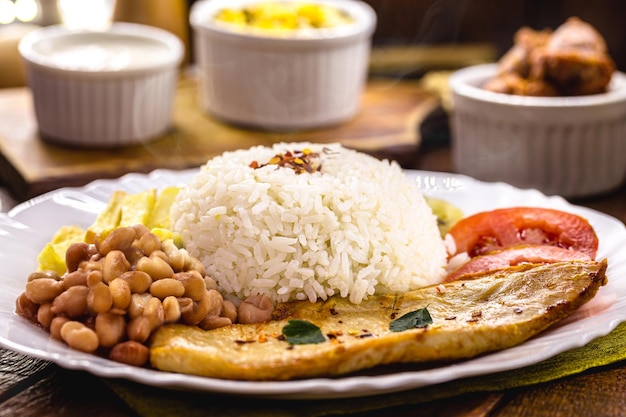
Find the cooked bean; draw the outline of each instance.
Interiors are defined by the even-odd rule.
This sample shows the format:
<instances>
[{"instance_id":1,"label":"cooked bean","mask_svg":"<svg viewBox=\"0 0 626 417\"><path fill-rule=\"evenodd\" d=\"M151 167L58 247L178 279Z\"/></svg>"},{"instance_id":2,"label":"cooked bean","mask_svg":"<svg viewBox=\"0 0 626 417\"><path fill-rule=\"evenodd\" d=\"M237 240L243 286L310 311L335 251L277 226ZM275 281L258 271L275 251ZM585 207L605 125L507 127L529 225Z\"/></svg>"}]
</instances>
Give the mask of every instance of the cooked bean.
<instances>
[{"instance_id":1,"label":"cooked bean","mask_svg":"<svg viewBox=\"0 0 626 417\"><path fill-rule=\"evenodd\" d=\"M77 270L81 262L89 260L93 252L89 244L82 242L78 242L76 243L72 243L68 248L65 255L65 259L67 272L73 272Z\"/></svg>"},{"instance_id":2,"label":"cooked bean","mask_svg":"<svg viewBox=\"0 0 626 417\"><path fill-rule=\"evenodd\" d=\"M146 341L150 336L152 331L150 321L148 317L142 316L137 316L129 321L127 327L127 335L129 339L142 343Z\"/></svg>"},{"instance_id":3,"label":"cooked bean","mask_svg":"<svg viewBox=\"0 0 626 417\"><path fill-rule=\"evenodd\" d=\"M148 318L150 325L151 330L155 329L162 325L165 322L165 318L163 306L161 300L153 296L144 306L143 316Z\"/></svg>"},{"instance_id":4,"label":"cooked bean","mask_svg":"<svg viewBox=\"0 0 626 417\"><path fill-rule=\"evenodd\" d=\"M133 245L124 251L125 256L131 266L131 268L134 268L139 260L144 256L144 254L142 250L133 244Z\"/></svg>"},{"instance_id":5,"label":"cooked bean","mask_svg":"<svg viewBox=\"0 0 626 417\"><path fill-rule=\"evenodd\" d=\"M37 312L39 308L39 304L32 301L27 297L25 293L22 293L16 300L16 313L21 316L30 321L35 322L37 321Z\"/></svg>"},{"instance_id":6,"label":"cooked bean","mask_svg":"<svg viewBox=\"0 0 626 417\"><path fill-rule=\"evenodd\" d=\"M65 290L62 281L52 278L41 277L43 278L34 279L26 283L25 292L27 298L37 304L42 304L51 302L53 300Z\"/></svg>"},{"instance_id":7,"label":"cooked bean","mask_svg":"<svg viewBox=\"0 0 626 417\"><path fill-rule=\"evenodd\" d=\"M215 280L209 276L204 276L205 286L207 290L216 289L217 289L217 284Z\"/></svg>"},{"instance_id":8,"label":"cooked bean","mask_svg":"<svg viewBox=\"0 0 626 417\"><path fill-rule=\"evenodd\" d=\"M239 323L258 323L271 320L273 309L273 303L266 295L254 295L241 302L238 308L238 314L237 314Z\"/></svg>"},{"instance_id":9,"label":"cooked bean","mask_svg":"<svg viewBox=\"0 0 626 417\"><path fill-rule=\"evenodd\" d=\"M118 250L113 250L107 254L104 260L104 263L102 271L103 275L103 280L107 283L109 283L122 274L130 269L130 264L126 258L123 252Z\"/></svg>"},{"instance_id":10,"label":"cooked bean","mask_svg":"<svg viewBox=\"0 0 626 417\"><path fill-rule=\"evenodd\" d=\"M49 329L51 322L55 316L55 315L51 310L52 305L49 302L38 307L37 314L37 320L40 325L45 329Z\"/></svg>"},{"instance_id":11,"label":"cooked bean","mask_svg":"<svg viewBox=\"0 0 626 417\"><path fill-rule=\"evenodd\" d=\"M126 334L126 322L123 316L110 313L101 313L96 316L95 323L95 329L100 345L106 347L112 347L122 341L122 340Z\"/></svg>"},{"instance_id":12,"label":"cooked bean","mask_svg":"<svg viewBox=\"0 0 626 417\"><path fill-rule=\"evenodd\" d=\"M223 300L222 310L221 315L222 317L226 317L230 319L232 323L238 322L237 321L237 308L234 303L228 300Z\"/></svg>"},{"instance_id":13,"label":"cooked bean","mask_svg":"<svg viewBox=\"0 0 626 417\"><path fill-rule=\"evenodd\" d=\"M164 278L169 278L173 276L174 272L172 268L164 259L157 255L153 256L160 251L155 251L148 257L141 258L137 263L136 268L137 270L145 272L151 276L153 280L158 280Z\"/></svg>"},{"instance_id":14,"label":"cooked bean","mask_svg":"<svg viewBox=\"0 0 626 417\"><path fill-rule=\"evenodd\" d=\"M142 344L134 341L127 341L114 346L110 353L109 358L114 361L136 366L142 366L147 363L149 356L149 349Z\"/></svg>"},{"instance_id":15,"label":"cooked bean","mask_svg":"<svg viewBox=\"0 0 626 417\"><path fill-rule=\"evenodd\" d=\"M154 252L161 249L162 243L158 236L153 233L145 233L136 243L137 247L141 250L144 255L149 256Z\"/></svg>"},{"instance_id":16,"label":"cooked bean","mask_svg":"<svg viewBox=\"0 0 626 417\"><path fill-rule=\"evenodd\" d=\"M49 278L53 279L57 281L61 280L61 278L55 271L49 270L44 270L42 271L36 271L31 273L28 277L27 282L29 282L33 280L44 278Z\"/></svg>"},{"instance_id":17,"label":"cooked bean","mask_svg":"<svg viewBox=\"0 0 626 417\"><path fill-rule=\"evenodd\" d=\"M132 294L130 303L127 308L128 314L131 319L143 315L144 308L146 304L153 296L147 292L142 294Z\"/></svg>"},{"instance_id":18,"label":"cooked bean","mask_svg":"<svg viewBox=\"0 0 626 417\"><path fill-rule=\"evenodd\" d=\"M81 351L90 353L96 351L99 345L98 337L95 331L89 328L79 321L68 321L62 325L60 332L61 338L71 347Z\"/></svg>"},{"instance_id":19,"label":"cooked bean","mask_svg":"<svg viewBox=\"0 0 626 417\"><path fill-rule=\"evenodd\" d=\"M107 312L112 308L113 304L113 297L110 288L101 281L90 288L87 298L87 305L89 309L92 313L97 314Z\"/></svg>"},{"instance_id":20,"label":"cooked bean","mask_svg":"<svg viewBox=\"0 0 626 417\"><path fill-rule=\"evenodd\" d=\"M106 255L115 249L123 252L131 246L136 237L135 229L131 227L119 227L110 232L98 247L99 251L102 255Z\"/></svg>"},{"instance_id":21,"label":"cooked bean","mask_svg":"<svg viewBox=\"0 0 626 417\"><path fill-rule=\"evenodd\" d=\"M131 291L128 282L120 278L114 278L109 284L109 288L112 298L112 305L114 308L127 309L131 301Z\"/></svg>"},{"instance_id":22,"label":"cooked bean","mask_svg":"<svg viewBox=\"0 0 626 417\"><path fill-rule=\"evenodd\" d=\"M165 323L175 323L180 319L181 315L181 310L180 305L177 298L173 296L167 296L162 302L164 313L164 319Z\"/></svg>"},{"instance_id":23,"label":"cooked bean","mask_svg":"<svg viewBox=\"0 0 626 417\"><path fill-rule=\"evenodd\" d=\"M173 278L164 278L153 282L150 286L149 292L154 296L162 300L169 296L182 297L186 293L183 283Z\"/></svg>"},{"instance_id":24,"label":"cooked bean","mask_svg":"<svg viewBox=\"0 0 626 417\"><path fill-rule=\"evenodd\" d=\"M77 318L85 315L88 313L87 298L89 291L88 287L79 285L71 287L62 293L53 300L51 310L56 315L64 315L70 318Z\"/></svg>"},{"instance_id":25,"label":"cooked bean","mask_svg":"<svg viewBox=\"0 0 626 417\"><path fill-rule=\"evenodd\" d=\"M162 243L162 249L168 257L170 264L175 271L182 271L185 265L186 260L184 254L177 248L172 239L168 239Z\"/></svg>"},{"instance_id":26,"label":"cooked bean","mask_svg":"<svg viewBox=\"0 0 626 417\"><path fill-rule=\"evenodd\" d=\"M181 314L185 313L186 315L190 312L193 307L193 304L195 302L191 299L187 297L177 297L177 300L179 304L181 310Z\"/></svg>"},{"instance_id":27,"label":"cooked bean","mask_svg":"<svg viewBox=\"0 0 626 417\"><path fill-rule=\"evenodd\" d=\"M221 313L223 305L223 301L224 301L223 297L219 291L213 289L207 290L204 297L209 299L209 309L206 315L212 315L219 316Z\"/></svg>"},{"instance_id":28,"label":"cooked bean","mask_svg":"<svg viewBox=\"0 0 626 417\"><path fill-rule=\"evenodd\" d=\"M184 272L178 272L174 274L173 278L181 282L184 288L184 296L190 298L195 301L199 301L204 295L207 288L206 287L205 281L201 275L196 271L189 272L188 270Z\"/></svg>"},{"instance_id":29,"label":"cooked bean","mask_svg":"<svg viewBox=\"0 0 626 417\"><path fill-rule=\"evenodd\" d=\"M62 280L64 288L67 289L73 286L79 285L86 286L87 284L87 278L88 274L85 270L79 269L81 270L76 270L68 273L64 275Z\"/></svg>"},{"instance_id":30,"label":"cooked bean","mask_svg":"<svg viewBox=\"0 0 626 417\"><path fill-rule=\"evenodd\" d=\"M88 287L92 287L100 283L103 283L103 279L102 272L99 270L92 270L87 273L87 283L86 283Z\"/></svg>"},{"instance_id":31,"label":"cooked bean","mask_svg":"<svg viewBox=\"0 0 626 417\"><path fill-rule=\"evenodd\" d=\"M189 263L190 264L185 267L188 271L193 271L191 270L198 271L202 276L206 276L206 271L203 265L198 259L194 258L192 258Z\"/></svg>"},{"instance_id":32,"label":"cooked bean","mask_svg":"<svg viewBox=\"0 0 626 417\"><path fill-rule=\"evenodd\" d=\"M55 316L52 320L50 324L49 330L51 337L57 340L62 340L61 331L62 326L67 322L71 320L70 319L66 317L62 316Z\"/></svg>"},{"instance_id":33,"label":"cooked bean","mask_svg":"<svg viewBox=\"0 0 626 417\"><path fill-rule=\"evenodd\" d=\"M153 281L152 277L147 273L142 271L132 270L133 271L128 271L121 275L120 278L128 282L131 293L144 293L148 291Z\"/></svg>"},{"instance_id":34,"label":"cooked bean","mask_svg":"<svg viewBox=\"0 0 626 417\"><path fill-rule=\"evenodd\" d=\"M210 330L233 324L230 319L226 317L208 315L202 320L197 325L204 330Z\"/></svg>"},{"instance_id":35,"label":"cooked bean","mask_svg":"<svg viewBox=\"0 0 626 417\"><path fill-rule=\"evenodd\" d=\"M150 233L150 229L146 226L144 224L138 223L131 226L135 231L136 237L136 239L140 239L141 237L147 233Z\"/></svg>"},{"instance_id":36,"label":"cooked bean","mask_svg":"<svg viewBox=\"0 0 626 417\"><path fill-rule=\"evenodd\" d=\"M38 271L31 274L25 292L16 299L16 313L48 329L52 337L62 340L72 348L87 352L94 352L101 346L110 349L110 358L120 362L143 366L149 360L149 349L144 345L154 330L165 323L187 323L207 329L225 326L237 321L237 309L232 302L224 300L213 279L206 276L204 266L184 249L179 249L170 238L162 243L159 237L142 225L115 229L106 236L96 236L93 244L74 244L66 253L67 271L62 278L52 271Z\"/></svg>"},{"instance_id":37,"label":"cooked bean","mask_svg":"<svg viewBox=\"0 0 626 417\"><path fill-rule=\"evenodd\" d=\"M199 301L193 301L191 308L187 309L183 309L181 315L184 323L190 325L197 325L208 314L210 310L213 306L213 300L211 296L206 295Z\"/></svg>"}]
</instances>

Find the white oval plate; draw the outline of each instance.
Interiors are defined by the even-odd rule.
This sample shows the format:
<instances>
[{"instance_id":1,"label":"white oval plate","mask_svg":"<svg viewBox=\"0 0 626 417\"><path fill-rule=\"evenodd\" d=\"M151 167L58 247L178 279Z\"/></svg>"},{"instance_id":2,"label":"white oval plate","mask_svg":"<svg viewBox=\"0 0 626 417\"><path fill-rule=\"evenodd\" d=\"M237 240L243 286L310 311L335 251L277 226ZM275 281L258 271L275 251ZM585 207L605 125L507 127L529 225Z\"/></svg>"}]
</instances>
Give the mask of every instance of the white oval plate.
<instances>
[{"instance_id":1,"label":"white oval plate","mask_svg":"<svg viewBox=\"0 0 626 417\"><path fill-rule=\"evenodd\" d=\"M512 348L454 364L426 369L389 372L337 378L318 378L294 381L266 382L233 381L199 377L133 367L70 349L62 343L50 339L47 333L14 313L16 297L24 290L27 277L37 266L37 254L60 226L74 224L86 228L105 206L112 192L117 189L138 192L152 187L159 188L172 185L183 185L196 170L178 171L157 170L148 175L130 174L115 180L99 180L80 188L67 188L54 191L19 205L7 214L0 214L0 263L3 269L0 293L0 344L6 348L34 357L51 361L65 368L84 370L101 377L122 378L153 386L239 395L299 399L355 397L405 390L471 376L488 374L532 365L564 351L584 345L594 338L608 334L621 322L626 320L626 228L622 222L599 212L570 204L560 197L548 197L534 190L521 190L502 183L485 183L460 175L418 171L405 171L415 180L426 195L445 199L462 208L466 215L495 208L519 205L549 207L577 213L587 218L598 233L600 240L598 257L609 259L608 275L609 282L594 299L565 321L529 341Z\"/></svg>"}]
</instances>

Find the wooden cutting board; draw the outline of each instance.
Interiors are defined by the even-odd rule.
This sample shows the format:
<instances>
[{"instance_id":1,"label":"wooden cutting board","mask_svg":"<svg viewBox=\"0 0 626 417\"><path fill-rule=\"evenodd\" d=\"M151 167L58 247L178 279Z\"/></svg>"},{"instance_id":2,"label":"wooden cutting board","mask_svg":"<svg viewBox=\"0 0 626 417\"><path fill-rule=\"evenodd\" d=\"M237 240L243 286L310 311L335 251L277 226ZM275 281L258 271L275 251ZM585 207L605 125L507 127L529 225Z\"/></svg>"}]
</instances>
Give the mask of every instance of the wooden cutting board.
<instances>
[{"instance_id":1,"label":"wooden cutting board","mask_svg":"<svg viewBox=\"0 0 626 417\"><path fill-rule=\"evenodd\" d=\"M357 116L349 122L331 128L289 133L246 129L224 123L203 112L197 105L196 84L194 78L181 78L175 100L173 126L169 133L146 144L113 149L80 149L60 146L43 141L38 132L30 90L25 88L0 89L0 181L9 188L16 199L23 200L54 189L67 186L80 186L99 178L115 178L130 172L149 172L157 168L182 169L201 165L208 159L225 151L257 145L267 145L282 141L339 142L346 146L376 155L400 160L414 155L420 143L418 127L420 121L438 106L438 98L422 89L417 81L378 80L369 82L363 95L361 109Z\"/></svg>"}]
</instances>

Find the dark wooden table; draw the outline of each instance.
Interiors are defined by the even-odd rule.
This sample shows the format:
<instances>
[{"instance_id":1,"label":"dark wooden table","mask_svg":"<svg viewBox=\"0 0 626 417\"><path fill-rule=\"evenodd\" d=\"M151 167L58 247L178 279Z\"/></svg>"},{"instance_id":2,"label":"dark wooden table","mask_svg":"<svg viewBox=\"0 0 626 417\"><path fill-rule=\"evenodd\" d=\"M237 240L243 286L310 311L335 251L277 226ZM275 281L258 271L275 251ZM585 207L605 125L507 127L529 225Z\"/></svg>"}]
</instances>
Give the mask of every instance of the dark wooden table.
<instances>
[{"instance_id":1,"label":"dark wooden table","mask_svg":"<svg viewBox=\"0 0 626 417\"><path fill-rule=\"evenodd\" d=\"M500 392L472 394L421 404L369 412L360 416L463 416L467 417L540 416L596 416L625 416L626 410L626 361L544 384ZM63 369L54 364L31 358L0 348L0 416L42 417L49 416L137 416L136 412L117 396L106 381L87 373ZM449 146L445 142L430 144L423 143L417 151L411 148L403 155L395 154L406 168L440 171L451 171ZM574 202L606 213L626 222L626 186L610 194ZM3 211L9 209L5 201ZM179 415L187 414L182 409Z\"/></svg>"}]
</instances>

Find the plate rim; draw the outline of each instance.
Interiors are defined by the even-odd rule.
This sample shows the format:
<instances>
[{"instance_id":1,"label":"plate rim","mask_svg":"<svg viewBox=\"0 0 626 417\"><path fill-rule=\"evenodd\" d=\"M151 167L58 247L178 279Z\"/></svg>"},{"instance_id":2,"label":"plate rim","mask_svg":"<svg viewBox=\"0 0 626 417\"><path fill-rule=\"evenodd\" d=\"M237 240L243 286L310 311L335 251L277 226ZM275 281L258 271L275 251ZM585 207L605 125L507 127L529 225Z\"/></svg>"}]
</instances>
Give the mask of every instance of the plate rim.
<instances>
[{"instance_id":1,"label":"plate rim","mask_svg":"<svg viewBox=\"0 0 626 417\"><path fill-rule=\"evenodd\" d=\"M92 355L73 351L59 342L52 352L21 345L17 342L5 336L4 329L0 329L0 344L6 348L26 355L53 362L64 368L84 371L106 378L121 378L156 387L215 393L272 398L299 399L316 399L347 398L401 391L469 377L516 369L546 360L564 351L585 345L594 338L606 335L626 319L626 306L621 314L606 322L602 328L586 333L575 343L569 342L567 350L556 347L544 350L533 358L521 357L488 372L481 372L471 365L477 362L476 358L432 370L397 372L385 374L350 376L334 378L315 378L291 381L244 381L209 378L142 368L138 372L136 367L120 364ZM425 195L455 193L460 189L466 190L475 187L504 190L516 194L522 193L550 205L561 206L594 218L621 225L616 232L626 244L626 226L618 219L597 210L573 204L559 196L547 196L536 190L518 188L502 182L484 182L468 176L453 173L405 169ZM64 195L92 195L107 189L137 187L147 183L156 188L169 185L182 184L196 172L197 168L181 170L158 169L148 173L130 173L116 179L99 179L79 187L66 187L51 191L18 204L7 213L0 213L0 232L4 223L20 222L20 218L49 201ZM13 313L13 320L32 326L29 322ZM499 351L478 358L489 357L503 352ZM64 358L60 353L69 354L75 359ZM530 341L504 351L526 345ZM542 339L543 332L536 339ZM444 372L447 368L453 372ZM626 264L626 259L619 265Z\"/></svg>"}]
</instances>

